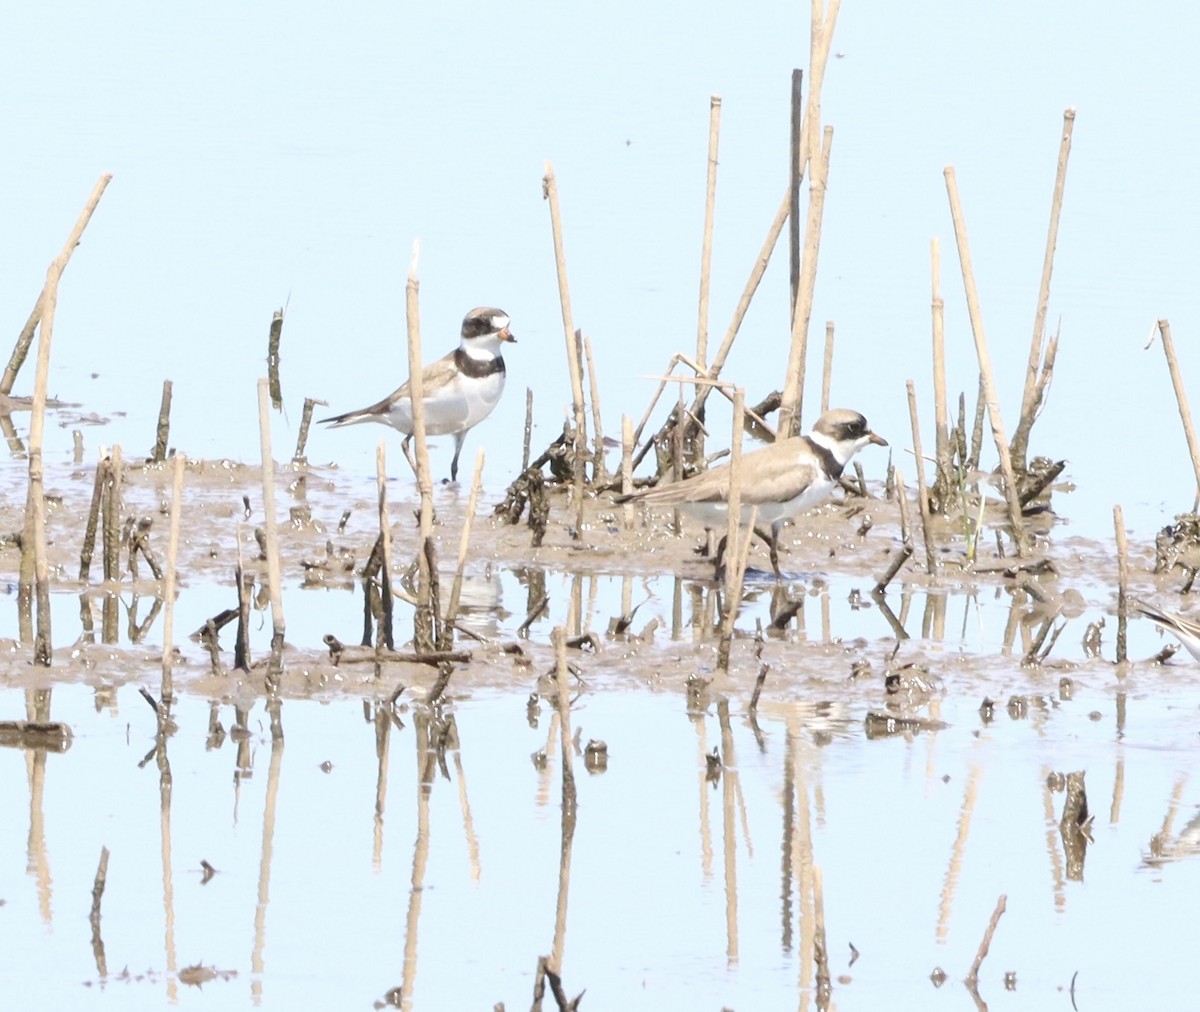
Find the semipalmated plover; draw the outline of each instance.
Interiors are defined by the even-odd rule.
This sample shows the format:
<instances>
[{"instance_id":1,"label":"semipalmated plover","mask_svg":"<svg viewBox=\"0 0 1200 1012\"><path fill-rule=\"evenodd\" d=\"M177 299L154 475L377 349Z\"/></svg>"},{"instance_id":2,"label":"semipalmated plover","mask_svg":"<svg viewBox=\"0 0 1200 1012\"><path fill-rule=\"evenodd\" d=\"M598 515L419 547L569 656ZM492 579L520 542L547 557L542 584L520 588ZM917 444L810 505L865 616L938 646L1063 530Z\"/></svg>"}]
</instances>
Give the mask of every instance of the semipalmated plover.
<instances>
[{"instance_id":1,"label":"semipalmated plover","mask_svg":"<svg viewBox=\"0 0 1200 1012\"><path fill-rule=\"evenodd\" d=\"M888 445L886 440L871 431L865 418L858 412L835 408L823 414L807 435L782 440L744 455L741 460L741 524L749 523L752 510L757 506L757 521L773 527L770 539L758 532L770 545L772 566L779 576L776 539L783 522L824 502L835 488L843 470L855 453L867 444ZM630 501L647 505L678 508L714 529L727 522L730 473L728 462L689 480L653 487L615 499L619 503Z\"/></svg>"},{"instance_id":2,"label":"semipalmated plover","mask_svg":"<svg viewBox=\"0 0 1200 1012\"><path fill-rule=\"evenodd\" d=\"M1131 601L1133 608L1144 616L1150 619L1161 628L1175 635L1194 658L1200 661L1200 622L1177 614L1164 611L1140 601Z\"/></svg>"},{"instance_id":3,"label":"semipalmated plover","mask_svg":"<svg viewBox=\"0 0 1200 1012\"><path fill-rule=\"evenodd\" d=\"M422 374L426 434L430 436L450 434L454 435L455 447L451 468L451 480L456 481L460 453L466 433L490 414L500 399L505 386L506 372L501 350L503 343L516 340L509 330L510 318L504 311L490 307L479 307L470 311L463 319L460 347L424 368ZM369 422L378 422L392 426L407 436L402 444L406 457L413 432L412 407L408 381L387 397L369 407L321 420L333 427Z\"/></svg>"}]
</instances>

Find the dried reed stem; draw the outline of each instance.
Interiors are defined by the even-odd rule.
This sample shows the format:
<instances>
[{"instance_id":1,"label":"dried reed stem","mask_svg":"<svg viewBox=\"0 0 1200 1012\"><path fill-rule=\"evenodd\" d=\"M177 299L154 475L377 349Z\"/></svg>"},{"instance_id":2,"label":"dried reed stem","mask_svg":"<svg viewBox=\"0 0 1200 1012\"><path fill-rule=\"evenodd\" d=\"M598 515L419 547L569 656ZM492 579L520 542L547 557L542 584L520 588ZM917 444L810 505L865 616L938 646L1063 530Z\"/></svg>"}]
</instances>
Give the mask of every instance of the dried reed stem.
<instances>
[{"instance_id":1,"label":"dried reed stem","mask_svg":"<svg viewBox=\"0 0 1200 1012\"><path fill-rule=\"evenodd\" d=\"M174 657L173 635L174 631L174 613L183 485L184 455L176 454L173 459L172 487L166 568L163 581L162 592L164 607L162 678L160 697L163 706L170 707L174 701L172 669Z\"/></svg>"},{"instance_id":2,"label":"dried reed stem","mask_svg":"<svg viewBox=\"0 0 1200 1012\"><path fill-rule=\"evenodd\" d=\"M827 1008L832 986L827 947L823 898L823 877L820 867L814 864L812 870L813 901L815 918L814 941L814 950L815 974L818 997L818 1008Z\"/></svg>"},{"instance_id":3,"label":"dried reed stem","mask_svg":"<svg viewBox=\"0 0 1200 1012\"><path fill-rule=\"evenodd\" d=\"M1020 417L1013 439L1013 455L1021 472L1026 470L1028 440L1041 403L1044 387L1038 383L1043 337L1050 293L1050 286L1074 123L1076 113L1074 107L1064 110L1062 133L1041 280L1022 400Z\"/></svg>"},{"instance_id":4,"label":"dried reed stem","mask_svg":"<svg viewBox=\"0 0 1200 1012\"><path fill-rule=\"evenodd\" d=\"M820 410L822 414L829 410L834 347L835 339L834 321L827 321L826 324L822 381L821 404Z\"/></svg>"},{"instance_id":5,"label":"dried reed stem","mask_svg":"<svg viewBox=\"0 0 1200 1012\"><path fill-rule=\"evenodd\" d=\"M605 449L601 415L600 398L597 373L595 367L590 338L583 337L583 345L588 375L593 421L593 483L598 486L607 483L607 474L604 453Z\"/></svg>"},{"instance_id":6,"label":"dried reed stem","mask_svg":"<svg viewBox=\"0 0 1200 1012\"><path fill-rule=\"evenodd\" d=\"M1118 566L1118 606L1117 611L1118 619L1116 641L1116 659L1118 664L1124 664L1127 660L1128 585L1128 553L1125 527L1123 517L1123 508L1117 504L1113 510Z\"/></svg>"},{"instance_id":7,"label":"dried reed stem","mask_svg":"<svg viewBox=\"0 0 1200 1012\"><path fill-rule=\"evenodd\" d=\"M1190 452L1198 490L1200 490L1200 447L1192 421L1188 399L1179 367L1171 334L1169 320L1159 319L1157 324L1175 393L1179 412Z\"/></svg>"},{"instance_id":8,"label":"dried reed stem","mask_svg":"<svg viewBox=\"0 0 1200 1012\"><path fill-rule=\"evenodd\" d=\"M92 890L92 904L89 918L92 931L92 946L99 976L104 979L107 975L107 966L104 946L101 933L101 903L107 880L107 874L110 852L106 845L102 847Z\"/></svg>"},{"instance_id":9,"label":"dried reed stem","mask_svg":"<svg viewBox=\"0 0 1200 1012\"><path fill-rule=\"evenodd\" d=\"M474 471L461 534L456 569L447 612L447 628L452 628L457 618L464 572L473 521L480 494L485 455L481 447L477 453Z\"/></svg>"},{"instance_id":10,"label":"dried reed stem","mask_svg":"<svg viewBox=\"0 0 1200 1012\"><path fill-rule=\"evenodd\" d=\"M720 120L722 99L714 94L710 99L710 114L707 163L705 214L703 234L700 279L696 360L703 370L707 359L709 311L710 281L718 160Z\"/></svg>"},{"instance_id":11,"label":"dried reed stem","mask_svg":"<svg viewBox=\"0 0 1200 1012\"><path fill-rule=\"evenodd\" d=\"M583 460L586 443L586 423L581 368L573 321L565 259L557 186L552 164L547 161L543 181L543 195L549 201L556 268L571 384L574 426L574 453L575 457L574 478L574 491L576 503L576 536L582 538L583 516Z\"/></svg>"},{"instance_id":12,"label":"dried reed stem","mask_svg":"<svg viewBox=\"0 0 1200 1012\"><path fill-rule=\"evenodd\" d=\"M940 473L947 481L952 472L953 451L950 443L947 396L944 328L944 302L940 289L940 239L934 237L931 241L931 300L934 390L935 402L935 429L937 465Z\"/></svg>"},{"instance_id":13,"label":"dried reed stem","mask_svg":"<svg viewBox=\"0 0 1200 1012\"><path fill-rule=\"evenodd\" d=\"M406 285L406 312L411 401L413 416L413 439L415 446L416 474L420 499L418 552L418 604L414 621L414 649L420 653L434 649L434 626L437 620L432 603L434 573L429 564L427 544L432 535L433 508L432 501L432 483L426 435L421 357L421 340L419 314L419 282L417 272L420 241L414 241L412 259Z\"/></svg>"},{"instance_id":14,"label":"dried reed stem","mask_svg":"<svg viewBox=\"0 0 1200 1012\"><path fill-rule=\"evenodd\" d=\"M164 380L156 431L156 438L152 458L152 462L159 463L166 461L169 437L170 418L173 384L171 380Z\"/></svg>"},{"instance_id":15,"label":"dried reed stem","mask_svg":"<svg viewBox=\"0 0 1200 1012\"><path fill-rule=\"evenodd\" d=\"M558 893L556 907L555 929L552 956L555 969L561 972L566 929L571 859L577 812L577 795L573 767L573 751L571 739L569 688L568 684L569 670L566 653L566 631L560 625L553 630L551 639L555 650L555 665L557 708L560 737L562 780L562 828Z\"/></svg>"},{"instance_id":16,"label":"dried reed stem","mask_svg":"<svg viewBox=\"0 0 1200 1012\"><path fill-rule=\"evenodd\" d=\"M273 630L266 682L269 709L272 715L272 734L275 739L282 735L277 716L279 683L282 672L282 655L285 633L285 620L282 599L281 570L275 508L274 467L271 445L269 383L265 377L258 380L258 394L263 491L265 549L268 575L268 586Z\"/></svg>"},{"instance_id":17,"label":"dried reed stem","mask_svg":"<svg viewBox=\"0 0 1200 1012\"><path fill-rule=\"evenodd\" d=\"M269 387L272 405L276 411L282 410L282 396L279 371L280 359L280 347L284 313L280 308L274 312L272 322L269 329L268 352L267 358Z\"/></svg>"},{"instance_id":18,"label":"dried reed stem","mask_svg":"<svg viewBox=\"0 0 1200 1012\"><path fill-rule=\"evenodd\" d=\"M107 457L102 457L98 462L96 467L92 499L86 524L83 542L81 549L79 580L84 583L89 579L90 567L94 554L96 537L101 511L101 505L106 484L108 461Z\"/></svg>"},{"instance_id":19,"label":"dried reed stem","mask_svg":"<svg viewBox=\"0 0 1200 1012\"><path fill-rule=\"evenodd\" d=\"M122 502L123 468L122 452L119 445L114 445L111 450L106 475L106 486L104 491L102 524L103 534L103 560L104 578L106 582L120 580L119 556Z\"/></svg>"},{"instance_id":20,"label":"dried reed stem","mask_svg":"<svg viewBox=\"0 0 1200 1012\"><path fill-rule=\"evenodd\" d=\"M922 449L917 408L917 403L914 383L911 379L906 382L918 484L918 496L926 558L927 571L930 576L936 576L938 568L936 550L932 533L932 523L927 484L924 470L925 462Z\"/></svg>"},{"instance_id":21,"label":"dried reed stem","mask_svg":"<svg viewBox=\"0 0 1200 1012\"><path fill-rule=\"evenodd\" d=\"M995 442L999 456L1013 537L1019 558L1028 555L1030 548L1023 521L1011 455L1000 411L974 276L965 224L953 166L947 166L944 171L968 306L980 369L982 386Z\"/></svg>"},{"instance_id":22,"label":"dried reed stem","mask_svg":"<svg viewBox=\"0 0 1200 1012\"><path fill-rule=\"evenodd\" d=\"M784 439L798 432L801 420L808 328L812 311L825 196L827 186L833 131L832 126L825 126L819 156L810 160L808 217L806 222L805 241L801 268L800 285L792 320L790 349L777 432Z\"/></svg>"},{"instance_id":23,"label":"dried reed stem","mask_svg":"<svg viewBox=\"0 0 1200 1012\"><path fill-rule=\"evenodd\" d=\"M25 360L33 339L34 332L42 318L43 300L40 295L18 338L8 364L0 378L0 394L7 395L11 393L18 373ZM104 173L98 179L82 211L55 262L59 265L57 273L61 276L104 192L112 177L112 173Z\"/></svg>"},{"instance_id":24,"label":"dried reed stem","mask_svg":"<svg viewBox=\"0 0 1200 1012\"><path fill-rule=\"evenodd\" d=\"M726 551L726 582L724 598L722 605L720 638L718 652L718 669L727 674L729 665L734 626L741 603L745 575L748 565L748 559L755 533L758 511L758 506L751 508L749 522L744 539L739 539L736 529L729 543L734 547Z\"/></svg>"}]
</instances>

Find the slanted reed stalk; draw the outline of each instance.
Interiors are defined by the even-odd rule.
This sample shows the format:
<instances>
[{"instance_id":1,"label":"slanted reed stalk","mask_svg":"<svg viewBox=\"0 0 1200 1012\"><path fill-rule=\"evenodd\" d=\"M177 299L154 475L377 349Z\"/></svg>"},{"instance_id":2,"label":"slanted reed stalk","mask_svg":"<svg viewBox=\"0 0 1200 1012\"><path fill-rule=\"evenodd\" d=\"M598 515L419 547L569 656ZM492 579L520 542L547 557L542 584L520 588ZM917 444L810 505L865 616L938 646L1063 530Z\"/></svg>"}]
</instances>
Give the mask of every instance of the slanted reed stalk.
<instances>
[{"instance_id":1,"label":"slanted reed stalk","mask_svg":"<svg viewBox=\"0 0 1200 1012\"><path fill-rule=\"evenodd\" d=\"M413 440L415 447L416 474L420 498L418 556L418 603L414 620L414 650L419 653L433 650L436 618L433 607L433 581L436 575L431 566L427 545L432 536L433 511L431 474L426 437L419 312L419 283L417 271L420 241L415 241L406 287L406 313L411 406L413 418Z\"/></svg>"},{"instance_id":2,"label":"slanted reed stalk","mask_svg":"<svg viewBox=\"0 0 1200 1012\"><path fill-rule=\"evenodd\" d=\"M1030 547L1024 525L1012 460L1000 410L972 265L966 228L953 166L947 166L944 171L970 317L980 369L982 386L994 439L999 456L1012 533L1018 556L1023 557L1029 555Z\"/></svg>"},{"instance_id":3,"label":"slanted reed stalk","mask_svg":"<svg viewBox=\"0 0 1200 1012\"><path fill-rule=\"evenodd\" d=\"M718 667L722 672L728 673L734 627L740 606L750 550L755 536L755 526L757 522L758 506L753 506L744 539L739 538L739 530L735 530L727 545L726 558L726 584L722 607L720 638L718 652Z\"/></svg>"},{"instance_id":4,"label":"slanted reed stalk","mask_svg":"<svg viewBox=\"0 0 1200 1012\"><path fill-rule=\"evenodd\" d=\"M744 431L744 388L735 388L733 398L733 428L730 448L727 532L727 547L731 560L736 560L739 546L740 515L742 494L741 479L742 446ZM725 592L727 597L732 596L735 589L736 577L736 564L726 564L725 581Z\"/></svg>"},{"instance_id":5,"label":"slanted reed stalk","mask_svg":"<svg viewBox=\"0 0 1200 1012\"><path fill-rule=\"evenodd\" d=\"M274 465L271 443L269 382L265 377L258 380L258 392L263 488L265 551L267 559L268 585L273 631L266 683L273 738L282 737L282 730L279 721L279 692L285 631L285 620L282 599L282 581L275 508Z\"/></svg>"},{"instance_id":6,"label":"slanted reed stalk","mask_svg":"<svg viewBox=\"0 0 1200 1012\"><path fill-rule=\"evenodd\" d=\"M1188 399L1179 367L1171 334L1169 322L1165 318L1158 320L1157 324L1174 390L1181 419L1187 441L1196 479L1198 492L1200 492L1200 447L1192 421Z\"/></svg>"},{"instance_id":7,"label":"slanted reed stalk","mask_svg":"<svg viewBox=\"0 0 1200 1012\"><path fill-rule=\"evenodd\" d=\"M377 501L380 555L379 578L381 616L377 626L375 647L377 659L386 650L394 650L394 599L391 579L393 558L391 531L388 515L386 460L386 441L381 439L377 447L376 459L377 473Z\"/></svg>"},{"instance_id":8,"label":"slanted reed stalk","mask_svg":"<svg viewBox=\"0 0 1200 1012\"><path fill-rule=\"evenodd\" d=\"M574 492L576 503L576 536L581 538L583 525L583 461L586 444L586 423L581 368L572 315L556 180L551 163L547 161L543 181L543 195L549 202L561 309L571 384L574 427Z\"/></svg>"},{"instance_id":9,"label":"slanted reed stalk","mask_svg":"<svg viewBox=\"0 0 1200 1012\"><path fill-rule=\"evenodd\" d=\"M480 494L482 475L485 458L483 448L478 450L460 540L456 569L447 612L446 629L450 630L457 619L464 571L474 517Z\"/></svg>"},{"instance_id":10,"label":"slanted reed stalk","mask_svg":"<svg viewBox=\"0 0 1200 1012\"><path fill-rule=\"evenodd\" d=\"M925 465L920 434L915 386L912 380L906 382L918 486L918 494L925 548L927 571L930 576L937 576L937 555L932 533L932 522L928 490L925 475Z\"/></svg>"},{"instance_id":11,"label":"slanted reed stalk","mask_svg":"<svg viewBox=\"0 0 1200 1012\"><path fill-rule=\"evenodd\" d=\"M810 160L808 213L798 295L792 320L790 349L779 419L778 435L783 439L798 433L802 414L803 392L808 328L812 311L824 208L833 135L833 126L825 126L823 136L823 142L818 154Z\"/></svg>"},{"instance_id":12,"label":"slanted reed stalk","mask_svg":"<svg viewBox=\"0 0 1200 1012\"><path fill-rule=\"evenodd\" d=\"M829 410L830 402L831 383L835 337L834 321L827 321L826 324L820 413L824 413Z\"/></svg>"},{"instance_id":13,"label":"slanted reed stalk","mask_svg":"<svg viewBox=\"0 0 1200 1012\"><path fill-rule=\"evenodd\" d=\"M890 565L873 589L874 595L883 595L892 580L914 552L908 521L907 508L907 495L902 471L896 467L894 474L896 493L899 506L902 547L895 555Z\"/></svg>"},{"instance_id":14,"label":"slanted reed stalk","mask_svg":"<svg viewBox=\"0 0 1200 1012\"><path fill-rule=\"evenodd\" d=\"M1124 664L1127 660L1128 585L1128 553L1125 527L1123 517L1123 508L1116 504L1113 511L1118 563L1118 620L1116 640L1116 659L1118 664Z\"/></svg>"},{"instance_id":15,"label":"slanted reed stalk","mask_svg":"<svg viewBox=\"0 0 1200 1012\"><path fill-rule=\"evenodd\" d=\"M1042 365L1042 345L1050 292L1050 286L1074 123L1076 113L1074 107L1064 110L1062 133L1041 279L1023 393L1020 418L1014 433L1012 451L1017 469L1022 472L1027 470L1028 439L1042 402L1057 342L1053 341L1046 354L1046 364ZM1046 376L1039 380L1039 369Z\"/></svg>"},{"instance_id":16,"label":"slanted reed stalk","mask_svg":"<svg viewBox=\"0 0 1200 1012\"><path fill-rule=\"evenodd\" d=\"M947 397L944 328L944 302L940 289L940 239L934 237L931 241L931 302L934 394L935 400L935 422L936 454L940 485L948 481L953 470L953 450L950 442Z\"/></svg>"},{"instance_id":17,"label":"slanted reed stalk","mask_svg":"<svg viewBox=\"0 0 1200 1012\"><path fill-rule=\"evenodd\" d=\"M96 536L99 525L102 501L106 484L106 477L108 465L108 458L102 456L96 467L92 499L85 528L83 543L81 549L79 577L80 582L87 582L90 574L90 566L94 555Z\"/></svg>"},{"instance_id":18,"label":"slanted reed stalk","mask_svg":"<svg viewBox=\"0 0 1200 1012\"><path fill-rule=\"evenodd\" d=\"M710 114L707 161L705 216L703 229L699 297L698 322L696 349L696 360L702 369L706 368L708 345L709 304L713 230L714 224L716 183L717 183L720 118L722 101L720 96L713 95L710 99Z\"/></svg>"},{"instance_id":19,"label":"slanted reed stalk","mask_svg":"<svg viewBox=\"0 0 1200 1012\"><path fill-rule=\"evenodd\" d=\"M52 654L50 601L45 519L43 445L48 375L58 288L65 258L61 257L50 264L39 304L41 308L37 360L29 439L29 478L27 516L21 566L22 581L27 587L26 572L31 576L36 607L36 631L34 639L34 663L38 666L50 667ZM28 600L28 590L21 595Z\"/></svg>"},{"instance_id":20,"label":"slanted reed stalk","mask_svg":"<svg viewBox=\"0 0 1200 1012\"><path fill-rule=\"evenodd\" d=\"M173 682L173 656L174 612L184 470L185 459L182 454L176 454L173 459L172 488L166 568L162 588L164 608L162 679L160 697L163 706L168 708L174 703Z\"/></svg>"},{"instance_id":21,"label":"slanted reed stalk","mask_svg":"<svg viewBox=\"0 0 1200 1012\"><path fill-rule=\"evenodd\" d=\"M156 430L156 438L152 458L153 463L161 463L166 460L169 438L170 414L173 385L171 380L164 380L161 401Z\"/></svg>"},{"instance_id":22,"label":"slanted reed stalk","mask_svg":"<svg viewBox=\"0 0 1200 1012\"><path fill-rule=\"evenodd\" d=\"M18 373L25 360L32 342L34 333L42 317L43 301L40 295L18 338L8 364L0 378L0 394L7 395L11 393ZM112 177L112 173L104 173L98 179L82 211L56 260L59 277L63 273L72 254L80 242L83 233L105 190Z\"/></svg>"},{"instance_id":23,"label":"slanted reed stalk","mask_svg":"<svg viewBox=\"0 0 1200 1012\"><path fill-rule=\"evenodd\" d=\"M597 373L595 367L590 338L584 337L583 344L589 382L589 390L592 408L593 422L593 483L598 486L607 483L607 474L604 453L604 439L601 418L600 398Z\"/></svg>"}]
</instances>

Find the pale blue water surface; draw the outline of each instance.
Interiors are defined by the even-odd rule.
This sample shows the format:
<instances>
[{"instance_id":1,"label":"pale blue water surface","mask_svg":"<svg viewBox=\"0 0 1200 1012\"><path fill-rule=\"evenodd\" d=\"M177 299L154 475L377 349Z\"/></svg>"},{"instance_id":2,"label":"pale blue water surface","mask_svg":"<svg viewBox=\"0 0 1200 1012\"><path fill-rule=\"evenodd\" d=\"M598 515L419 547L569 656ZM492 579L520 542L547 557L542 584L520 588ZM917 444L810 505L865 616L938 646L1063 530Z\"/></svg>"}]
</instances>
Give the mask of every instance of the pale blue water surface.
<instances>
[{"instance_id":1,"label":"pale blue water surface","mask_svg":"<svg viewBox=\"0 0 1200 1012\"><path fill-rule=\"evenodd\" d=\"M285 412L272 420L277 459L290 458L305 396L343 411L377 400L405 379L404 280L417 239L426 360L450 350L467 308L495 303L513 316L508 396L468 439L463 468L485 447L488 489L499 491L519 468L525 387L534 390L536 450L559 432L569 391L543 171L553 161L561 199L574 320L594 343L606 431L641 413L672 353L694 348L710 94L723 97L710 330L719 342L786 186L789 74L807 63L809 9L802 5L632 4L249 5L19 4L3 13L0 319L15 338L86 195L102 171L115 176L62 282L54 335L50 393L79 407L49 418L50 479L72 489L72 429L83 428L89 470L103 444L138 457L152 446L162 380L174 381L171 445L192 457L258 460L257 394L272 311L288 306L281 353ZM629 674L619 644L594 659L572 721L610 746L609 772L581 779L564 966L566 990L592 1008L812 1008L811 966L801 955L800 832L821 869L837 1008L975 1008L961 984L998 895L1009 896L980 984L990 1008L1065 1008L1094 1009L1185 1005L1193 989L1183 957L1200 871L1191 851L1198 696L1186 665L1139 670L1124 683L1082 656L1075 626L1056 653L1082 665L1074 699L1059 699L1057 671L1027 672L999 656L1009 601L950 595L946 642L923 641L947 683L940 732L867 741L862 718L883 699L845 681L851 659L866 653L879 671L893 643L878 610L846 607L854 581L830 572L831 643L771 645L786 691L760 714L761 745L735 699L730 756L713 706L689 715L682 681L712 653L660 634L652 679ZM102 664L86 683L56 687L53 714L76 732L65 755L0 750L2 983L4 994L47 1007L368 1008L406 978L416 1008L523 1008L553 936L559 856L558 762L549 707L530 728L524 704L537 671L507 674L454 700L461 747L429 792L430 864L413 892L418 786L411 712L381 762L361 700L332 686L285 705L286 746L274 749L258 704L246 746L205 749L209 706L186 694L168 750L173 785L166 841L151 713L124 677L108 690ZM823 120L836 127L809 356L819 370L824 320L837 323L833 401L863 410L911 473L905 379L917 381L927 450L932 444L929 241L940 236L951 388L974 397L977 370L941 173L955 165L1006 422L1014 426L1037 296L1063 109L1078 111L1047 326L1063 325L1056 377L1031 450L1066 459L1076 492L1055 502L1075 533L1108 541L1115 502L1139 544L1192 501L1196 486L1160 348L1143 349L1156 318L1170 318L1186 382L1198 373L1197 146L1188 115L1199 89L1191 10L846 2L823 90ZM788 344L786 248L778 249L724 374L757 398L781 385ZM311 433L308 459L338 466L315 510L332 525L344 500L371 502L377 428ZM1083 881L1067 881L1047 773L1086 768L1095 824ZM315 651L332 618L353 637L357 597L288 586L289 641ZM494 634L511 637L526 605L517 573L474 574L498 595ZM87 916L100 846L113 852L102 916L108 975L98 972ZM182 588L177 639L214 612L211 587ZM550 567L552 612L532 630L539 643L563 620L571 573ZM980 721L980 698L1037 697L1029 718ZM77 596L54 595L56 646L65 650L80 628ZM597 575L594 629L620 610L620 576ZM24 717L23 661L11 661L0 717ZM670 618L671 576L657 575L638 621ZM225 973L197 991L176 978L194 962ZM5 494L21 502L24 460L3 461ZM704 754L719 744L727 762L721 784L706 786ZM1159 648L1144 622L1130 633L1135 657ZM162 643L161 619L141 645L114 648L140 657ZM1089 606L1103 612L1112 575L1098 575ZM1155 833L1176 861L1149 862ZM729 421L716 407L709 427L721 444ZM433 466L448 473L450 444L440 441ZM884 473L879 452L862 459L871 479ZM397 439L388 437L393 475L403 475ZM938 991L926 977L939 964L951 980ZM15 635L12 597L0 628ZM202 886L201 858L220 871ZM14 392L31 389L32 359Z\"/></svg>"}]
</instances>

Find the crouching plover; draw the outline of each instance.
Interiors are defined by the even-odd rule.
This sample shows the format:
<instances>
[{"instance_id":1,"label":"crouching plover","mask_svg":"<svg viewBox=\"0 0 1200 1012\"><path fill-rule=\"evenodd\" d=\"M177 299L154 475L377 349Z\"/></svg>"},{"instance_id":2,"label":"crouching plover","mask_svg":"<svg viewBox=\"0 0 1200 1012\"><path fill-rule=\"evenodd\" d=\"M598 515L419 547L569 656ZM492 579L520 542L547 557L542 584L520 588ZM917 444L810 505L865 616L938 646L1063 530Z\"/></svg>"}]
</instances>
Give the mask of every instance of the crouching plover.
<instances>
[{"instance_id":1,"label":"crouching plover","mask_svg":"<svg viewBox=\"0 0 1200 1012\"><path fill-rule=\"evenodd\" d=\"M1130 601L1135 610L1155 623L1162 629L1175 635L1190 654L1200 661L1200 622L1174 613L1164 611L1139 601Z\"/></svg>"},{"instance_id":2,"label":"crouching plover","mask_svg":"<svg viewBox=\"0 0 1200 1012\"><path fill-rule=\"evenodd\" d=\"M771 526L771 538L756 531L770 545L772 567L779 578L777 537L784 521L819 505L829 497L845 467L856 452L867 444L888 445L886 440L871 431L864 416L852 410L834 409L822 414L810 432L801 437L785 439L744 455L741 460L741 524L749 523L752 510L757 506L757 521ZM730 465L725 463L694 478L617 497L616 503L630 501L653 506L677 507L713 529L727 523ZM717 567L720 571L724 541L718 551Z\"/></svg>"},{"instance_id":3,"label":"crouching plover","mask_svg":"<svg viewBox=\"0 0 1200 1012\"><path fill-rule=\"evenodd\" d=\"M503 394L506 376L505 364L501 352L503 342L516 342L509 329L510 318L503 310L481 306L470 311L463 320L460 347L421 370L426 434L432 436L453 434L455 447L451 468L451 480L456 482L459 458L466 433L490 414ZM402 445L406 456L413 432L412 407L408 381L387 397L369 407L321 420L334 428L368 421L388 424L406 435Z\"/></svg>"}]
</instances>

